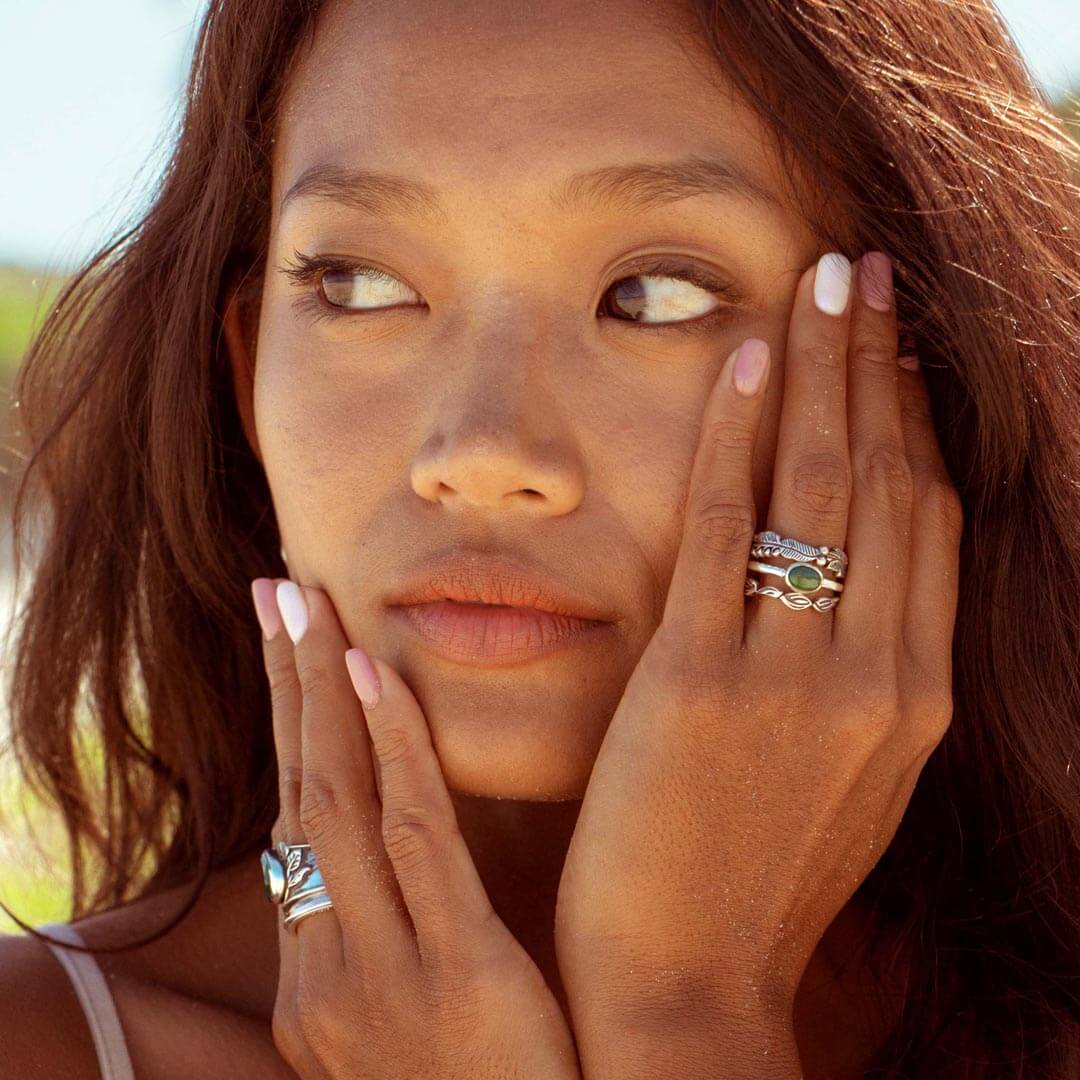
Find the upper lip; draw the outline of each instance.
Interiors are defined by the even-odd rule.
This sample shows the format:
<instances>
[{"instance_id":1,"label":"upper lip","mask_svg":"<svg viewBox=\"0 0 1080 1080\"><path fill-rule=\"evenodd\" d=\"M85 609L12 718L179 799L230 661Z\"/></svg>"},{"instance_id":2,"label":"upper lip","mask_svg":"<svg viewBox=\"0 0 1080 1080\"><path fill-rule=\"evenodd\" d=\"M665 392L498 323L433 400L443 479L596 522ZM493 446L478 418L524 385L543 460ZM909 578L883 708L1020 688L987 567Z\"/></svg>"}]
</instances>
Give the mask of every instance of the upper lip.
<instances>
[{"instance_id":1,"label":"upper lip","mask_svg":"<svg viewBox=\"0 0 1080 1080\"><path fill-rule=\"evenodd\" d=\"M460 548L425 562L408 580L405 585L384 598L388 607L451 600L532 608L564 616L595 621L615 621L616 617L609 611L560 581L548 572L539 570L519 556L509 553Z\"/></svg>"}]
</instances>

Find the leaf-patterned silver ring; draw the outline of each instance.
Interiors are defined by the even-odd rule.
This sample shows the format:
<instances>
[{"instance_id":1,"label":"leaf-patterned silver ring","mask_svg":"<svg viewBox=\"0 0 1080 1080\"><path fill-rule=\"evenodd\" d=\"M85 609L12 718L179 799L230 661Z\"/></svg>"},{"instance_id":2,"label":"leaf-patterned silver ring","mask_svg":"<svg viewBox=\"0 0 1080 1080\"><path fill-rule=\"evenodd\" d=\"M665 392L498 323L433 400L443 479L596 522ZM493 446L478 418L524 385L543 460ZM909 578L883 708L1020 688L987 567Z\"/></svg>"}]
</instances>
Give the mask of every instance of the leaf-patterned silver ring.
<instances>
[{"instance_id":1,"label":"leaf-patterned silver ring","mask_svg":"<svg viewBox=\"0 0 1080 1080\"><path fill-rule=\"evenodd\" d=\"M779 555L801 562L812 562L834 573L838 578L844 576L848 562L848 557L842 549L825 545L813 545L791 538L783 538L776 531L765 530L754 534L750 556L759 559Z\"/></svg>"},{"instance_id":2,"label":"leaf-patterned silver ring","mask_svg":"<svg viewBox=\"0 0 1080 1080\"><path fill-rule=\"evenodd\" d=\"M285 925L289 926L301 916L291 917L294 909L301 913L314 914L314 910L323 910L330 905L322 873L315 861L315 855L308 843L288 843L280 839L272 848L268 848L259 856L262 867L262 884L268 900L285 908ZM325 899L321 902L315 899L321 896ZM319 902L320 907L312 907Z\"/></svg>"}]
</instances>

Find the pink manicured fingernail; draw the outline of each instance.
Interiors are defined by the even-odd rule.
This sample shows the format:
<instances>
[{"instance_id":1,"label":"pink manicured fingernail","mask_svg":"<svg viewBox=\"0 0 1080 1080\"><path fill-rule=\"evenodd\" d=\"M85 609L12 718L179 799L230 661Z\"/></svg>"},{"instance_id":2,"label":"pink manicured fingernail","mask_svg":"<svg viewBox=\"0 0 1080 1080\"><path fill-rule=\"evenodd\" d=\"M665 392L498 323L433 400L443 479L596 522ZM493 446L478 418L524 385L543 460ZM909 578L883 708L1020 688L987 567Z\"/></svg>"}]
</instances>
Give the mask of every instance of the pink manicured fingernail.
<instances>
[{"instance_id":1,"label":"pink manicured fingernail","mask_svg":"<svg viewBox=\"0 0 1080 1080\"><path fill-rule=\"evenodd\" d=\"M381 684L374 666L362 648L350 648L345 655L346 666L355 691L366 709L374 708L381 699Z\"/></svg>"},{"instance_id":2,"label":"pink manicured fingernail","mask_svg":"<svg viewBox=\"0 0 1080 1080\"><path fill-rule=\"evenodd\" d=\"M733 373L733 381L735 388L742 396L751 397L761 388L768 365L769 357L769 344L761 339L751 338L745 340L739 347L736 354Z\"/></svg>"},{"instance_id":3,"label":"pink manicured fingernail","mask_svg":"<svg viewBox=\"0 0 1080 1080\"><path fill-rule=\"evenodd\" d=\"M269 578L257 578L252 581L251 586L256 614L266 641L270 641L281 630L282 622L276 599L276 588L273 580Z\"/></svg>"},{"instance_id":4,"label":"pink manicured fingernail","mask_svg":"<svg viewBox=\"0 0 1080 1080\"><path fill-rule=\"evenodd\" d=\"M875 251L864 254L859 263L858 277L860 294L865 302L872 308L881 312L888 312L892 305L892 262L884 252Z\"/></svg>"}]
</instances>

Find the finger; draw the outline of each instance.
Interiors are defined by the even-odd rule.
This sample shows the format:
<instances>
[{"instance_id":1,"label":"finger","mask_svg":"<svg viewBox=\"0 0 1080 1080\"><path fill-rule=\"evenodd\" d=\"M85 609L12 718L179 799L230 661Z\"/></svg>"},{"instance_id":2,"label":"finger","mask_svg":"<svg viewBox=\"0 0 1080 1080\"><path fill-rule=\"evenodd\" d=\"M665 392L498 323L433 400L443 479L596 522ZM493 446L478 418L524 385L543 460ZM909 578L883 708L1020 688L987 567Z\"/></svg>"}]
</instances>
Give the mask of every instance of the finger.
<instances>
[{"instance_id":1,"label":"finger","mask_svg":"<svg viewBox=\"0 0 1080 1080\"><path fill-rule=\"evenodd\" d=\"M782 407L769 509L764 527L784 538L812 545L844 546L848 525L851 473L847 436L846 370L851 304L851 263L841 253L826 253L800 277L787 336ZM832 636L832 613L787 607L779 598L758 597L750 614L747 638L783 639L795 632L805 644L808 637L826 643ZM811 601L835 595L831 590L800 593L781 576L750 570L763 583ZM785 568L797 561L781 555L767 555L755 560Z\"/></svg>"},{"instance_id":2,"label":"finger","mask_svg":"<svg viewBox=\"0 0 1080 1080\"><path fill-rule=\"evenodd\" d=\"M275 1014L272 1028L275 1045L285 1060L304 1077L315 1077L325 1075L306 1042L295 1029L286 1024L283 1029L279 1029L277 1022L278 1015L287 1016L295 1015L295 1007L299 992L299 952L298 935L285 927L283 918L278 919L278 931L279 968L275 1001ZM284 834L280 816L271 832L271 844L275 845L280 841L290 842L290 838Z\"/></svg>"},{"instance_id":3,"label":"finger","mask_svg":"<svg viewBox=\"0 0 1080 1080\"><path fill-rule=\"evenodd\" d=\"M755 508L752 486L751 457L759 427L770 363L768 342L750 337L729 355L706 403L698 446L690 477L682 538L668 592L662 622L681 647L691 652L701 651L704 662L714 660L717 648L734 652L742 647L746 566L755 526ZM739 391L735 381L736 374L746 393ZM760 381L754 384L751 377L757 370Z\"/></svg>"},{"instance_id":4,"label":"finger","mask_svg":"<svg viewBox=\"0 0 1080 1080\"><path fill-rule=\"evenodd\" d=\"M464 840L422 709L399 674L379 658L369 658L359 649L351 649L346 657L356 694L370 701L373 683L377 688L377 704L365 704L365 716L382 774L382 836L417 935L417 944L422 963L443 966L460 961L489 938L480 932L494 912L470 852Z\"/></svg>"},{"instance_id":5,"label":"finger","mask_svg":"<svg viewBox=\"0 0 1080 1080\"><path fill-rule=\"evenodd\" d=\"M285 632L276 598L276 587L282 579L257 578L251 583L254 606L261 629L264 663L270 684L275 751L278 765L279 812L271 832L271 842L301 843L305 840L298 815L302 767L302 755L300 726L301 698L292 655L292 646ZM299 923L292 929L285 928L283 910L278 910L278 946L279 966L276 999L287 1011L297 999L299 976ZM296 1044L278 1048L289 1053L288 1061L305 1076L320 1076L323 1072L302 1040ZM330 955L340 955L340 929L327 928L326 922L335 916L331 910L301 921L308 924L305 935L310 936L313 922L320 918L324 925L314 933L330 939Z\"/></svg>"},{"instance_id":6,"label":"finger","mask_svg":"<svg viewBox=\"0 0 1080 1080\"><path fill-rule=\"evenodd\" d=\"M922 670L945 688L952 687L952 644L958 600L960 547L964 525L962 502L944 463L934 423L929 392L923 373L917 369L899 371L899 397L905 448L912 471L914 492L909 577L902 633L906 650Z\"/></svg>"},{"instance_id":7,"label":"finger","mask_svg":"<svg viewBox=\"0 0 1080 1080\"><path fill-rule=\"evenodd\" d=\"M329 597L324 591L285 580L278 585L277 598L288 636L292 640L296 675L301 691L302 786L298 813L304 834L313 851L340 922L339 957L344 957L344 939L348 937L367 963L383 972L416 959L411 927L380 837L380 810L362 710L346 671L344 655L349 645ZM317 914L297 924L298 934L311 929L329 938L331 921Z\"/></svg>"},{"instance_id":8,"label":"finger","mask_svg":"<svg viewBox=\"0 0 1080 1080\"><path fill-rule=\"evenodd\" d=\"M834 621L834 638L870 646L874 642L888 642L891 649L899 639L907 587L912 509L912 480L900 416L897 322L893 296L891 263L883 252L871 252L858 263L859 286L853 315L848 382L850 438L853 475L852 510L847 542L849 561L845 590Z\"/></svg>"},{"instance_id":9,"label":"finger","mask_svg":"<svg viewBox=\"0 0 1080 1080\"><path fill-rule=\"evenodd\" d=\"M301 696L295 673L291 644L285 634L276 598L277 579L257 578L251 584L256 614L262 630L264 665L270 686L273 732L278 771L279 818L286 842L303 842L298 813L301 777L301 753L300 730Z\"/></svg>"}]
</instances>

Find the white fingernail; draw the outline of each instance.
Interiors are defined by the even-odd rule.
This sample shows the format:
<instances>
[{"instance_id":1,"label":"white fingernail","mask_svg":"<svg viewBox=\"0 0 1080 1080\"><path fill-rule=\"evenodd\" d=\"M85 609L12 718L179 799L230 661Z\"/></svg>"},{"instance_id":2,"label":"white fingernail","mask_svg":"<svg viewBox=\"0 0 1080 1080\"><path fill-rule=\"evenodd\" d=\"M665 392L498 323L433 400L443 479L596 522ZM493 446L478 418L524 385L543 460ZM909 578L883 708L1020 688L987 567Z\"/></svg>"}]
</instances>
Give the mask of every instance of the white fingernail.
<instances>
[{"instance_id":1,"label":"white fingernail","mask_svg":"<svg viewBox=\"0 0 1080 1080\"><path fill-rule=\"evenodd\" d=\"M832 252L822 255L816 266L813 289L815 306L824 313L837 316L843 314L847 306L850 289L852 273L851 263L843 254Z\"/></svg>"},{"instance_id":2,"label":"white fingernail","mask_svg":"<svg viewBox=\"0 0 1080 1080\"><path fill-rule=\"evenodd\" d=\"M288 634L294 644L298 643L307 629L308 621L308 612L300 587L292 580L284 580L278 584L276 594L279 610Z\"/></svg>"}]
</instances>

